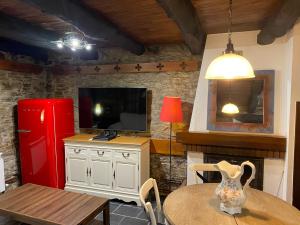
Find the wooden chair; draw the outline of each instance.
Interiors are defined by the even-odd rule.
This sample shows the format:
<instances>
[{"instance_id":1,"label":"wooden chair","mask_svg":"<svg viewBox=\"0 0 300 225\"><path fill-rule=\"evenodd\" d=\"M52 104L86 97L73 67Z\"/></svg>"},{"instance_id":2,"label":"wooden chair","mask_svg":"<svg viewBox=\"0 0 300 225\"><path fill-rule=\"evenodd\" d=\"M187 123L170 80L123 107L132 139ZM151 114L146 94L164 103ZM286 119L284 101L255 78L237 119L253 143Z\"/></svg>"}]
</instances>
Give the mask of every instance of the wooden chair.
<instances>
[{"instance_id":1,"label":"wooden chair","mask_svg":"<svg viewBox=\"0 0 300 225\"><path fill-rule=\"evenodd\" d=\"M218 169L213 165L215 164L199 163L194 163L196 164L191 164L189 167L190 170L194 172L195 181L198 185L199 181L199 177L203 182L203 183L207 183L208 182L204 177L203 175L198 172L201 171L218 171Z\"/></svg>"},{"instance_id":2,"label":"wooden chair","mask_svg":"<svg viewBox=\"0 0 300 225\"><path fill-rule=\"evenodd\" d=\"M142 204L143 205L152 225L161 225L166 224L165 221L165 219L163 215L159 193L156 180L152 178L149 178L142 186L139 193L140 200ZM147 197L148 199L149 193L152 188L154 189L156 203L157 207L156 212L156 217L151 203L150 201L146 202Z\"/></svg>"}]
</instances>

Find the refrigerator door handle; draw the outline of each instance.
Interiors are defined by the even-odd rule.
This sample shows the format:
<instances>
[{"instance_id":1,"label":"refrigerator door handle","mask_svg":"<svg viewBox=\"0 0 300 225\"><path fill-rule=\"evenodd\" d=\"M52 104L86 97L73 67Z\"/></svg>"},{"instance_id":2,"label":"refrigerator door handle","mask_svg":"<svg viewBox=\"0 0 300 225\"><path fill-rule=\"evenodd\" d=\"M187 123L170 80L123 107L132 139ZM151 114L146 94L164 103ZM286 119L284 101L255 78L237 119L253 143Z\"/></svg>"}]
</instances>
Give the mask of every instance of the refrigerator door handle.
<instances>
[{"instance_id":1,"label":"refrigerator door handle","mask_svg":"<svg viewBox=\"0 0 300 225\"><path fill-rule=\"evenodd\" d=\"M32 131L30 130L20 129L16 131L19 133L30 133Z\"/></svg>"}]
</instances>

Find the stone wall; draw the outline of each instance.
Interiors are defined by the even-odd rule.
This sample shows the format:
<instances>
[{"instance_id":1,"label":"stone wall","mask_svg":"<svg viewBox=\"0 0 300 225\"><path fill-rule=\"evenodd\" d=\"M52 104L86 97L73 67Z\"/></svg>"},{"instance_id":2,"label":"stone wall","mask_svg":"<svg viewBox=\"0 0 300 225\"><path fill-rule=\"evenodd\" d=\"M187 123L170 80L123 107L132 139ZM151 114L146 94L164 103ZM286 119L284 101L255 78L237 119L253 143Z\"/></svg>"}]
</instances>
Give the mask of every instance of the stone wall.
<instances>
[{"instance_id":1,"label":"stone wall","mask_svg":"<svg viewBox=\"0 0 300 225\"><path fill-rule=\"evenodd\" d=\"M79 131L78 124L77 95L78 87L143 87L149 89L150 106L149 135L155 138L168 138L169 124L160 122L159 115L162 102L164 96L169 95L180 96L183 102L184 118L186 124L188 127L198 79L198 71L186 73L182 72L172 73L138 73L97 75L85 74L58 75L44 72L43 74L36 75L4 71L0 70L0 121L1 125L0 132L0 152L4 153L3 156L5 164L5 177L9 178L19 173L18 160L18 145L16 135L16 108L18 99L31 98L54 97L69 97L74 98L75 104L75 122L77 131ZM195 58L200 59L191 55L188 49L183 45L171 46L153 46L149 49L152 49L141 56L137 56L119 49L108 49L101 51L99 61L90 61L91 64L100 63L104 64L109 63L126 63L149 62L184 60ZM168 156L164 156L156 154L151 154L151 176L157 179L160 188L164 187L168 178L169 161ZM173 157L173 178L178 184L186 177L186 157ZM75 58L53 56L53 63L58 63L87 64ZM21 62L32 62L32 60L25 57L13 57L10 55L1 53L0 58L4 58ZM7 218L0 217L0 224L16 224Z\"/></svg>"},{"instance_id":2,"label":"stone wall","mask_svg":"<svg viewBox=\"0 0 300 225\"><path fill-rule=\"evenodd\" d=\"M46 75L44 74L34 75L36 74L25 74L21 73L11 72L0 70L0 125L1 123L0 132L0 150L3 154L4 161L5 165L5 177L9 178L18 174L19 170L17 163L18 155L18 145L16 137L17 121L17 101L20 99L29 98L46 97Z\"/></svg>"},{"instance_id":3,"label":"stone wall","mask_svg":"<svg viewBox=\"0 0 300 225\"><path fill-rule=\"evenodd\" d=\"M198 79L199 71L194 72L150 73L107 74L107 75L78 74L64 75L48 74L48 97L69 97L74 98L75 104L75 124L78 132L78 115L77 104L78 87L135 87L146 88L149 90L150 102L149 122L150 128L150 135L154 138L168 138L169 130L169 123L163 123L159 120L159 116L163 98L165 96L179 96L182 98L185 121L188 127ZM91 63L126 63L149 62L157 62L161 60L186 60L195 58L184 45L154 47L155 51L148 51L140 57L118 49L111 49L101 52L100 61ZM163 186L168 175L169 161L167 156L155 155L151 155L151 176L158 180L159 185ZM173 179L178 183L182 182L186 176L186 157L173 157ZM70 63L82 64L79 60L67 58L62 58L55 63L64 61Z\"/></svg>"},{"instance_id":4,"label":"stone wall","mask_svg":"<svg viewBox=\"0 0 300 225\"><path fill-rule=\"evenodd\" d=\"M143 73L113 74L102 75L82 74L60 75L45 73L38 75L20 73L4 71L0 71L0 113L1 117L0 140L0 152L4 152L5 170L5 177L8 178L19 173L18 163L18 155L16 133L16 111L17 100L25 98L56 97L69 97L74 98L75 104L75 122L77 130L79 132L78 123L77 96L78 87L143 87L149 89L149 108L151 109L149 113L149 135L154 138L168 138L169 124L160 122L159 117L162 101L164 96L169 95L180 96L182 99L185 118L185 122L188 126L192 109L198 77L198 71L186 73L185 72L161 73ZM173 60L187 60L199 57L192 56L187 48L183 45L170 46L152 46L151 49L141 56L137 56L119 49L108 49L101 51L99 61L93 61L88 63L122 63L153 62ZM154 154L151 157L151 176L158 179L159 184L163 185L168 177L168 157ZM179 184L186 176L186 157L174 157L173 162L173 177ZM60 58L56 56L51 60L55 63L63 62L81 64L87 64L75 58L66 57ZM32 62L28 58L10 58L11 56L7 54L3 57L13 60L24 62Z\"/></svg>"}]
</instances>

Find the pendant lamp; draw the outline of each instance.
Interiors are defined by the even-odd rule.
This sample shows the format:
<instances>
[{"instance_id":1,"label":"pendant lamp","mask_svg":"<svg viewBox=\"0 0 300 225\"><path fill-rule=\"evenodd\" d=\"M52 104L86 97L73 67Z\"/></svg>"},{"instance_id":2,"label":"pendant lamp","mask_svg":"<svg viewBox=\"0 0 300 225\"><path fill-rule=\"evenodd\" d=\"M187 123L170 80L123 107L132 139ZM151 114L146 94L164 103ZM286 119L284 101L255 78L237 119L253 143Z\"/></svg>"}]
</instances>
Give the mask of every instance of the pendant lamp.
<instances>
[{"instance_id":1,"label":"pendant lamp","mask_svg":"<svg viewBox=\"0 0 300 225\"><path fill-rule=\"evenodd\" d=\"M206 72L205 79L237 79L254 78L255 76L253 69L249 61L244 57L235 53L233 45L231 39L232 32L231 34L232 18L232 0L229 0L229 15L228 38L228 42L226 50L225 49L224 54L214 59L210 64Z\"/></svg>"}]
</instances>

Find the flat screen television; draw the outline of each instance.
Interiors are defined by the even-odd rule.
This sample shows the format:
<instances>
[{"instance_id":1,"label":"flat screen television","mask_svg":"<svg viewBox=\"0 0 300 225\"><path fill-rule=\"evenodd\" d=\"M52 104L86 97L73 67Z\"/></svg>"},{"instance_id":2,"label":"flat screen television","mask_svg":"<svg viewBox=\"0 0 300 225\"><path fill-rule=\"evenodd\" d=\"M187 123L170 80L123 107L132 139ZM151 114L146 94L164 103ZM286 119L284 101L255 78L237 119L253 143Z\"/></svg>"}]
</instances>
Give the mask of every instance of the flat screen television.
<instances>
[{"instance_id":1,"label":"flat screen television","mask_svg":"<svg viewBox=\"0 0 300 225\"><path fill-rule=\"evenodd\" d=\"M147 88L79 88L79 128L85 128L122 131L147 131Z\"/></svg>"}]
</instances>

